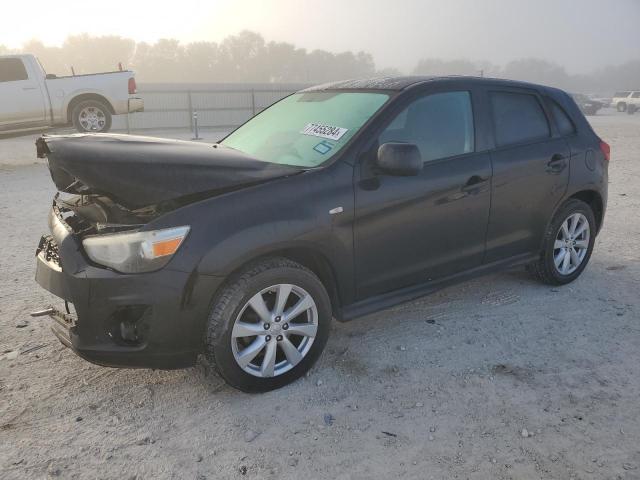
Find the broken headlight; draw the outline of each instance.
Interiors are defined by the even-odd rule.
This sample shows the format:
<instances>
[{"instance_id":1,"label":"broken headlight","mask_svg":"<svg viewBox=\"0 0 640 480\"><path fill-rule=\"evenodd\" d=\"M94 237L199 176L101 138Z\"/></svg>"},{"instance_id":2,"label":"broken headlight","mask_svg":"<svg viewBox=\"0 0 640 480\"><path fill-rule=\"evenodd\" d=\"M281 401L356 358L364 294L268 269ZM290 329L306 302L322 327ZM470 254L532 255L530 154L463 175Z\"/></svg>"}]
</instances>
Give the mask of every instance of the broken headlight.
<instances>
[{"instance_id":1,"label":"broken headlight","mask_svg":"<svg viewBox=\"0 0 640 480\"><path fill-rule=\"evenodd\" d=\"M98 235L86 237L82 243L89 258L96 263L123 273L139 273L157 270L166 265L181 245L190 230L189 226L172 228L152 231Z\"/></svg>"}]
</instances>

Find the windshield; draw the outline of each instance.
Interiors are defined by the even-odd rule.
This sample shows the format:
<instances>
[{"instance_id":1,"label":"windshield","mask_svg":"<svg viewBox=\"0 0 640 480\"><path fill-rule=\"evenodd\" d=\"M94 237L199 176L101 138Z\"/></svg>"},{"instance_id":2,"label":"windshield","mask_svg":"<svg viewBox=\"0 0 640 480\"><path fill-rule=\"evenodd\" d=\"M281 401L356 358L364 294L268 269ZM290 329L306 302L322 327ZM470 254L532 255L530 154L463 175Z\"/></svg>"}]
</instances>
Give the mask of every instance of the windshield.
<instances>
[{"instance_id":1,"label":"windshield","mask_svg":"<svg viewBox=\"0 0 640 480\"><path fill-rule=\"evenodd\" d=\"M358 131L388 99L389 95L382 93L348 92L310 92L294 94L284 99L262 112L232 133L221 142L224 145L248 154L260 160L268 162L306 167L315 167L328 160L355 135Z\"/></svg>"}]
</instances>

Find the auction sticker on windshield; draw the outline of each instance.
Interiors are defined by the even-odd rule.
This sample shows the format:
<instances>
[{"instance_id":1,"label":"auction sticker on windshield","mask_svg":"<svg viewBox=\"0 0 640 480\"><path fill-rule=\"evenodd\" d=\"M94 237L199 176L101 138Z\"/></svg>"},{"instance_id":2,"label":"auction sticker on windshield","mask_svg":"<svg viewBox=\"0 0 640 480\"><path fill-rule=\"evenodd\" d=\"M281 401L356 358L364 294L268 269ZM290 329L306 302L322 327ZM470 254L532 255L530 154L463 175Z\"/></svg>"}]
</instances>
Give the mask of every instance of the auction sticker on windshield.
<instances>
[{"instance_id":1,"label":"auction sticker on windshield","mask_svg":"<svg viewBox=\"0 0 640 480\"><path fill-rule=\"evenodd\" d=\"M315 123L309 123L301 130L301 134L314 136L328 139L336 141L340 139L349 129L334 126L326 125Z\"/></svg>"}]
</instances>

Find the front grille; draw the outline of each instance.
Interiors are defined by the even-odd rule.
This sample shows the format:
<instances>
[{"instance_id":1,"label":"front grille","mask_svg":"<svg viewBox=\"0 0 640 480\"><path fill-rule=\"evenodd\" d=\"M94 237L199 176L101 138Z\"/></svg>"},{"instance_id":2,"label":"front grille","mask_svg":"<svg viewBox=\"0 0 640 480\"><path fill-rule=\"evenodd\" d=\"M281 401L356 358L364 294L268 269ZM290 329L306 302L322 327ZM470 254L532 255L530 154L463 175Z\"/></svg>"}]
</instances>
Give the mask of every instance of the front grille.
<instances>
[{"instance_id":1,"label":"front grille","mask_svg":"<svg viewBox=\"0 0 640 480\"><path fill-rule=\"evenodd\" d=\"M42 254L43 258L48 262L52 263L60 267L59 252L59 248L53 237L50 235L46 235L41 238L40 243L37 250L36 255Z\"/></svg>"}]
</instances>

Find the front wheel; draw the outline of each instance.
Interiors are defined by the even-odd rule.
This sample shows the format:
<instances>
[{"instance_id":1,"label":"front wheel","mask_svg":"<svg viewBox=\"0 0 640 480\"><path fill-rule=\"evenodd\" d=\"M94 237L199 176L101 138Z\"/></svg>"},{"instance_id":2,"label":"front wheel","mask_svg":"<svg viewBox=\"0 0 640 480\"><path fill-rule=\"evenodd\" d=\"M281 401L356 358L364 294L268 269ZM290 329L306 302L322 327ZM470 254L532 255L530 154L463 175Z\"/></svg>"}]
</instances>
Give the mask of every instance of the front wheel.
<instances>
[{"instance_id":1,"label":"front wheel","mask_svg":"<svg viewBox=\"0 0 640 480\"><path fill-rule=\"evenodd\" d=\"M246 392L262 392L276 389L294 381L308 371L324 349L329 333L331 317L331 304L326 290L316 275L301 265L284 258L271 258L250 266L236 276L216 295L209 318L205 342L207 360L231 386Z\"/></svg>"},{"instance_id":2,"label":"front wheel","mask_svg":"<svg viewBox=\"0 0 640 480\"><path fill-rule=\"evenodd\" d=\"M109 108L102 102L95 100L87 100L79 103L73 108L72 115L72 122L77 131L83 133L87 132L104 133L110 130L112 123L112 117Z\"/></svg>"},{"instance_id":3,"label":"front wheel","mask_svg":"<svg viewBox=\"0 0 640 480\"><path fill-rule=\"evenodd\" d=\"M617 111L620 112L625 112L627 108L627 106L625 102L619 102L617 105Z\"/></svg>"},{"instance_id":4,"label":"front wheel","mask_svg":"<svg viewBox=\"0 0 640 480\"><path fill-rule=\"evenodd\" d=\"M544 238L542 251L538 260L529 266L529 270L542 282L552 285L562 285L573 281L580 275L588 263L593 249L597 227L594 215L589 205L577 199L572 199L567 202L558 210L550 224Z\"/></svg>"}]
</instances>

